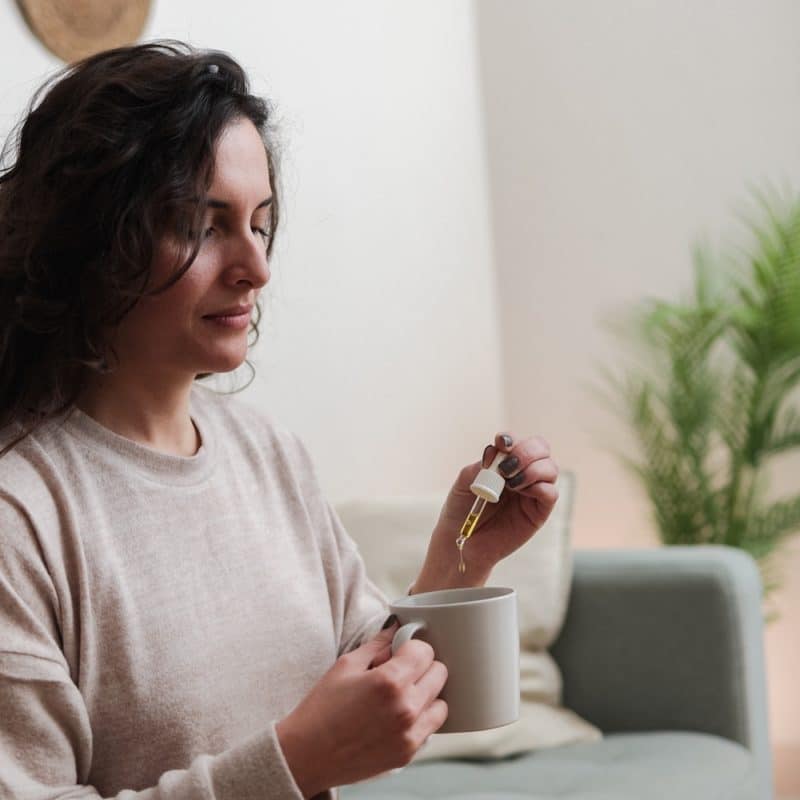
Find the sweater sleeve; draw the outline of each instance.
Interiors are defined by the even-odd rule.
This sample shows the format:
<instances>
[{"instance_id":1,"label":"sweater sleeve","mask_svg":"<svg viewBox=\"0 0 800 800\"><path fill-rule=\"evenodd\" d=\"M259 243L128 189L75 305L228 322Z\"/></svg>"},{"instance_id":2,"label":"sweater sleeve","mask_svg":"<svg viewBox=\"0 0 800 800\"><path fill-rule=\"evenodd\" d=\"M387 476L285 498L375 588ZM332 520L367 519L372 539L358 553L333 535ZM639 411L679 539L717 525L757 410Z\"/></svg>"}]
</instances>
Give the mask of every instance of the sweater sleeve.
<instances>
[{"instance_id":1,"label":"sweater sleeve","mask_svg":"<svg viewBox=\"0 0 800 800\"><path fill-rule=\"evenodd\" d=\"M7 497L0 497L0 796L22 800L79 800L103 796L89 784L93 742L90 715L60 645L58 596L36 541L35 532L25 512ZM273 722L266 729L216 755L197 755L186 768L164 772L153 787L141 789L121 789L113 797L129 800L301 800L301 794L284 759Z\"/></svg>"}]
</instances>

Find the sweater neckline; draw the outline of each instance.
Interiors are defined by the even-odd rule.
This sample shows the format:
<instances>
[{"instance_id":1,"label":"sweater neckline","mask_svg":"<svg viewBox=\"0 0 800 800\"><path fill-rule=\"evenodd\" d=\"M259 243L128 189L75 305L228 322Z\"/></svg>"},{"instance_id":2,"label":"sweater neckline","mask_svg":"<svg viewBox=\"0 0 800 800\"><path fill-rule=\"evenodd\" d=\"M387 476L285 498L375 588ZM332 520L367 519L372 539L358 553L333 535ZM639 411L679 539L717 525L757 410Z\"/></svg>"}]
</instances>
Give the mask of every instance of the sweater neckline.
<instances>
[{"instance_id":1,"label":"sweater neckline","mask_svg":"<svg viewBox=\"0 0 800 800\"><path fill-rule=\"evenodd\" d=\"M202 482L210 476L215 464L215 437L210 417L202 413L194 390L190 397L190 417L200 437L200 447L193 456L182 456L165 453L115 433L75 406L68 412L63 422L64 429L96 451L101 451L126 467L135 469L140 474L161 484L190 485Z\"/></svg>"}]
</instances>

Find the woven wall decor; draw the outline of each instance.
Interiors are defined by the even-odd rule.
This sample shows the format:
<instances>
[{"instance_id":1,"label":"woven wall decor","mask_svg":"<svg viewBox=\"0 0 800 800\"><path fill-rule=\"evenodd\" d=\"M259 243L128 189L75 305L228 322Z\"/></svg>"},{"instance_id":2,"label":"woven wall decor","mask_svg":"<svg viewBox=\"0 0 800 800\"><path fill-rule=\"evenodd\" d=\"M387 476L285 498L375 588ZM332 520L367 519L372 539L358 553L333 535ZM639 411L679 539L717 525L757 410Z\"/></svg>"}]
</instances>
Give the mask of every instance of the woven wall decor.
<instances>
[{"instance_id":1,"label":"woven wall decor","mask_svg":"<svg viewBox=\"0 0 800 800\"><path fill-rule=\"evenodd\" d=\"M50 51L66 62L72 62L106 49L134 43L142 33L151 5L151 0L16 0L31 30Z\"/></svg>"}]
</instances>

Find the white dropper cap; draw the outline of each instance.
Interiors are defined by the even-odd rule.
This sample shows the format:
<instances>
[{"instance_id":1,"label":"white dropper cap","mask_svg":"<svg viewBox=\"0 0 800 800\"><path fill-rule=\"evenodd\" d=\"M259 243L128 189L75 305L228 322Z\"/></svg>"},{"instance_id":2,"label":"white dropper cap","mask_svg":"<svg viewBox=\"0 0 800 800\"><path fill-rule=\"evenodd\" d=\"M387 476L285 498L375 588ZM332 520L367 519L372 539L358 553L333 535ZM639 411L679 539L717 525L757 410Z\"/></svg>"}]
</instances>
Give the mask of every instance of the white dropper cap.
<instances>
[{"instance_id":1,"label":"white dropper cap","mask_svg":"<svg viewBox=\"0 0 800 800\"><path fill-rule=\"evenodd\" d=\"M493 503L497 503L505 485L505 479L497 470L499 463L510 455L499 450L489 467L481 469L473 482L470 486L471 491L478 497Z\"/></svg>"}]
</instances>

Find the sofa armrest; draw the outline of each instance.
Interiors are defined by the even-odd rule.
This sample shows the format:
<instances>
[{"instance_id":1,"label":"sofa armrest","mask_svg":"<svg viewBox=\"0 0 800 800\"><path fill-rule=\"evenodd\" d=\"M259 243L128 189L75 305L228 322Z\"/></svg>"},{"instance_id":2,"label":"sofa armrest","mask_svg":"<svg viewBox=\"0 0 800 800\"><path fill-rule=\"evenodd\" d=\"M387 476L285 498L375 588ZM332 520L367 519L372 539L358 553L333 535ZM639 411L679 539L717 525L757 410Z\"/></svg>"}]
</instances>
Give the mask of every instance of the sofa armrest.
<instances>
[{"instance_id":1,"label":"sofa armrest","mask_svg":"<svg viewBox=\"0 0 800 800\"><path fill-rule=\"evenodd\" d=\"M564 704L605 731L687 730L715 734L741 743L754 754L767 782L771 773L763 648L763 627L760 577L754 560L740 550L716 545L635 550L576 551L569 607L564 626L552 650L564 677Z\"/></svg>"}]
</instances>

